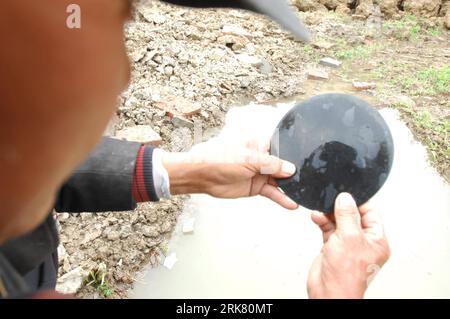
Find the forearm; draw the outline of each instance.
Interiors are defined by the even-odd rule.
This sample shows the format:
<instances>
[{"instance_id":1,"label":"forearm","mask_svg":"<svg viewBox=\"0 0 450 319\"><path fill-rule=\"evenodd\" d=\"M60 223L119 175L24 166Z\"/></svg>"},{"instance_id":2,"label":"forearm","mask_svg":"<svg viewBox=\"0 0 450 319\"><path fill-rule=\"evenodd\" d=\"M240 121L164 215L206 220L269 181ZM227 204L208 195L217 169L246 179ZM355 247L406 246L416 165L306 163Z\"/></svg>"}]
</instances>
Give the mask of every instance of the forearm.
<instances>
[{"instance_id":1,"label":"forearm","mask_svg":"<svg viewBox=\"0 0 450 319\"><path fill-rule=\"evenodd\" d=\"M163 165L167 171L170 182L170 191L172 195L190 194L201 193L206 193L208 188L208 182L209 178L205 175L214 174L216 172L210 163L194 159L189 153L171 153L167 152L162 156Z\"/></svg>"}]
</instances>

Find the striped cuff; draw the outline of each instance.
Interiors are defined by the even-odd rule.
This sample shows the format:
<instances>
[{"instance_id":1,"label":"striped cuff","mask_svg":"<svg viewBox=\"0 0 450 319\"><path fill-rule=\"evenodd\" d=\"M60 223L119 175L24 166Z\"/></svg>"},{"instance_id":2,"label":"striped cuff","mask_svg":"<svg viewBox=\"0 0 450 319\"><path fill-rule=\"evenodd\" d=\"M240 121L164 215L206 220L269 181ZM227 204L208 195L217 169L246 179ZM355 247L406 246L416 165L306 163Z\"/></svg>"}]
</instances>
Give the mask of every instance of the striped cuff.
<instances>
[{"instance_id":1,"label":"striped cuff","mask_svg":"<svg viewBox=\"0 0 450 319\"><path fill-rule=\"evenodd\" d=\"M136 202L160 201L156 193L154 184L153 175L153 170L152 157L154 149L151 147L141 146L138 153L135 169L133 181L132 190L133 196Z\"/></svg>"}]
</instances>

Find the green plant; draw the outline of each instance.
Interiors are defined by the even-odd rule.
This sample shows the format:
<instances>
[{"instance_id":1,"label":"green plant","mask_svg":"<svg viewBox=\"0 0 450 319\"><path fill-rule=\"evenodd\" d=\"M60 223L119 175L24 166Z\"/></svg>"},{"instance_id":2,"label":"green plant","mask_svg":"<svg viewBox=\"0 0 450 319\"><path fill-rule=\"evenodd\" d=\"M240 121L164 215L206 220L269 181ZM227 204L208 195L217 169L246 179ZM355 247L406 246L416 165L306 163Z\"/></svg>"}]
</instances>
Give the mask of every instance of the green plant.
<instances>
[{"instance_id":1,"label":"green plant","mask_svg":"<svg viewBox=\"0 0 450 319\"><path fill-rule=\"evenodd\" d=\"M381 48L381 46L379 45L359 45L361 46L351 47L346 47L340 46L339 50L335 52L335 56L339 59L343 59L344 60L349 59L353 60L360 59L365 59L369 57L373 52Z\"/></svg>"},{"instance_id":2,"label":"green plant","mask_svg":"<svg viewBox=\"0 0 450 319\"><path fill-rule=\"evenodd\" d=\"M333 17L338 21L346 23L350 23L352 20L351 16L347 14L342 13L338 13L334 11L330 11L328 14Z\"/></svg>"},{"instance_id":3,"label":"green plant","mask_svg":"<svg viewBox=\"0 0 450 319\"><path fill-rule=\"evenodd\" d=\"M409 29L410 35L410 39L415 41L419 39L419 35L421 31L421 27L418 25L414 25Z\"/></svg>"},{"instance_id":4,"label":"green plant","mask_svg":"<svg viewBox=\"0 0 450 319\"><path fill-rule=\"evenodd\" d=\"M90 271L89 275L88 276L85 281L86 286L92 286L99 290L102 295L106 298L110 297L114 292L112 288L110 288L106 280L107 274L105 271L99 268Z\"/></svg>"},{"instance_id":5,"label":"green plant","mask_svg":"<svg viewBox=\"0 0 450 319\"><path fill-rule=\"evenodd\" d=\"M401 103L393 104L393 107L399 110L403 118L409 122L413 127L418 137L426 146L432 161L438 165L446 165L446 164L450 158L450 121L446 120L436 120L428 111L417 112L410 106Z\"/></svg>"},{"instance_id":6,"label":"green plant","mask_svg":"<svg viewBox=\"0 0 450 319\"><path fill-rule=\"evenodd\" d=\"M405 15L405 16L398 20L391 20L385 23L384 24L384 28L387 29L403 29L407 28L411 26L417 25L417 17L413 15L409 14Z\"/></svg>"},{"instance_id":7,"label":"green plant","mask_svg":"<svg viewBox=\"0 0 450 319\"><path fill-rule=\"evenodd\" d=\"M313 57L315 55L315 51L313 47L311 46L313 45L308 44L306 45L305 45L303 49L304 49L304 51L308 56Z\"/></svg>"},{"instance_id":8,"label":"green plant","mask_svg":"<svg viewBox=\"0 0 450 319\"><path fill-rule=\"evenodd\" d=\"M429 129L433 129L434 128L433 126L434 122L432 117L430 113L426 111L416 114L415 119L415 120L417 123L417 125L423 128Z\"/></svg>"},{"instance_id":9,"label":"green plant","mask_svg":"<svg viewBox=\"0 0 450 319\"><path fill-rule=\"evenodd\" d=\"M429 28L428 31L431 35L437 37L437 36L441 36L443 33L443 29L440 27L431 27L433 28Z\"/></svg>"},{"instance_id":10,"label":"green plant","mask_svg":"<svg viewBox=\"0 0 450 319\"><path fill-rule=\"evenodd\" d=\"M442 68L431 68L423 70L417 73L417 77L420 81L428 87L430 91L440 94L443 93L450 93L450 65Z\"/></svg>"},{"instance_id":11,"label":"green plant","mask_svg":"<svg viewBox=\"0 0 450 319\"><path fill-rule=\"evenodd\" d=\"M399 85L403 90L408 91L409 94L417 96L420 95L427 95L450 94L450 66L446 66L441 68L429 68L418 71L413 74L406 74L388 80L389 84L394 85Z\"/></svg>"},{"instance_id":12,"label":"green plant","mask_svg":"<svg viewBox=\"0 0 450 319\"><path fill-rule=\"evenodd\" d=\"M406 14L402 19L389 21L384 24L384 29L394 31L394 35L398 38L407 38L408 40L415 41L419 40L424 34L428 34L434 36L440 36L444 30L440 26L427 27L423 27L425 21L419 19L415 16L410 14Z\"/></svg>"}]
</instances>

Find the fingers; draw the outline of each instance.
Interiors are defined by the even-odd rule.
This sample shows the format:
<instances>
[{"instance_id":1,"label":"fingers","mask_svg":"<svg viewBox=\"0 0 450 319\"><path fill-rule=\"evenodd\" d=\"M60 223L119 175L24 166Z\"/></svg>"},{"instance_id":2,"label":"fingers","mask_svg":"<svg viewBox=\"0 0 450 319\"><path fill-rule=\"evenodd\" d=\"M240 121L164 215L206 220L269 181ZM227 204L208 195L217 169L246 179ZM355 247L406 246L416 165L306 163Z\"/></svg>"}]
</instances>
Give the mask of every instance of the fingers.
<instances>
[{"instance_id":1,"label":"fingers","mask_svg":"<svg viewBox=\"0 0 450 319\"><path fill-rule=\"evenodd\" d=\"M335 230L336 226L331 214L326 214L319 212L316 211L312 212L311 217L312 221L324 232L327 232Z\"/></svg>"},{"instance_id":2,"label":"fingers","mask_svg":"<svg viewBox=\"0 0 450 319\"><path fill-rule=\"evenodd\" d=\"M361 232L361 216L355 201L351 195L347 193L341 193L337 198L335 204L335 210L336 228L341 231L345 233Z\"/></svg>"},{"instance_id":3,"label":"fingers","mask_svg":"<svg viewBox=\"0 0 450 319\"><path fill-rule=\"evenodd\" d=\"M361 215L361 224L364 232L372 234L378 237L384 236L384 229L383 222L381 216L372 204L369 202L359 208Z\"/></svg>"},{"instance_id":4,"label":"fingers","mask_svg":"<svg viewBox=\"0 0 450 319\"><path fill-rule=\"evenodd\" d=\"M287 161L282 160L274 156L270 155L265 155L260 158L259 165L259 170L261 174L266 175L270 175L276 178L286 178L290 177L296 173L296 169L295 165Z\"/></svg>"},{"instance_id":5,"label":"fingers","mask_svg":"<svg viewBox=\"0 0 450 319\"><path fill-rule=\"evenodd\" d=\"M324 243L328 241L329 238L333 233L336 229L336 225L332 214L326 214L315 211L311 213L311 217L312 221L320 228L323 234L323 239Z\"/></svg>"},{"instance_id":6,"label":"fingers","mask_svg":"<svg viewBox=\"0 0 450 319\"><path fill-rule=\"evenodd\" d=\"M291 199L274 186L269 184L265 184L261 190L259 194L268 198L277 203L283 207L290 210L294 210L298 208L298 204Z\"/></svg>"}]
</instances>

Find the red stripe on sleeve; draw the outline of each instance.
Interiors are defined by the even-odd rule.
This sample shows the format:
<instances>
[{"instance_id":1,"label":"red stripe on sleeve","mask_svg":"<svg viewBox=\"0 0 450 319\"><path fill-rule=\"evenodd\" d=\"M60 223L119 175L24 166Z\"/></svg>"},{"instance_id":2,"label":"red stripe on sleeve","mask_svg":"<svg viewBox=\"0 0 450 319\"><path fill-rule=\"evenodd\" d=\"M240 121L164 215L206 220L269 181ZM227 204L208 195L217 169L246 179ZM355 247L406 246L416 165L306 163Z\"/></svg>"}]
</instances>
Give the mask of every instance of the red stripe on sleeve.
<instances>
[{"instance_id":1,"label":"red stripe on sleeve","mask_svg":"<svg viewBox=\"0 0 450 319\"><path fill-rule=\"evenodd\" d=\"M135 172L133 180L133 195L137 203L138 202L145 202L149 201L149 198L145 184L144 176L143 163L143 157L145 146L141 146L139 150L136 162Z\"/></svg>"}]
</instances>

